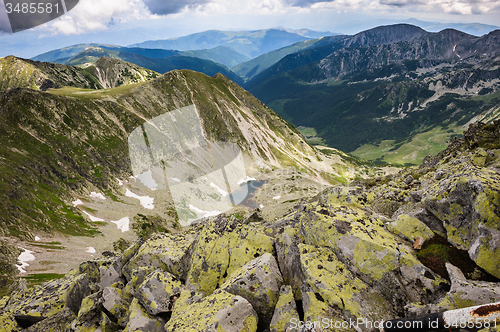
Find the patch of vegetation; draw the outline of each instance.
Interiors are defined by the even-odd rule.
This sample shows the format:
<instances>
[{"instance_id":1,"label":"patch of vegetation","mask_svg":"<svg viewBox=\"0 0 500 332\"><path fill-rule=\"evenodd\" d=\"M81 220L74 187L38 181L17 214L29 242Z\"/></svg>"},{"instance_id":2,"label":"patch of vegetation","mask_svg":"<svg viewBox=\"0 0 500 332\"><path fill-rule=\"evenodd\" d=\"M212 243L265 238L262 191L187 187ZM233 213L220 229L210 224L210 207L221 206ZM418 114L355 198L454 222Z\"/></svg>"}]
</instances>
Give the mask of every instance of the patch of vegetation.
<instances>
[{"instance_id":1,"label":"patch of vegetation","mask_svg":"<svg viewBox=\"0 0 500 332\"><path fill-rule=\"evenodd\" d=\"M448 262L460 269L468 279L473 279L487 281L499 282L500 280L492 276L476 265L470 258L467 251L458 249L449 243L446 238L436 235L430 240L424 243L422 249L417 252L417 256L422 263L436 273L449 281L449 276L444 263Z\"/></svg>"},{"instance_id":2,"label":"patch of vegetation","mask_svg":"<svg viewBox=\"0 0 500 332\"><path fill-rule=\"evenodd\" d=\"M24 279L25 279L28 287L30 288L38 285L45 282L61 278L65 276L65 274L47 273L39 273L35 274L31 274L25 277L20 277Z\"/></svg>"},{"instance_id":3,"label":"patch of vegetation","mask_svg":"<svg viewBox=\"0 0 500 332\"><path fill-rule=\"evenodd\" d=\"M168 226L169 226L167 221L157 215L151 216L152 215L147 216L142 214L137 214L133 219L132 224L132 228L137 235L141 238L146 239L153 233L162 232L170 233L171 232Z\"/></svg>"},{"instance_id":4,"label":"patch of vegetation","mask_svg":"<svg viewBox=\"0 0 500 332\"><path fill-rule=\"evenodd\" d=\"M120 238L120 239L114 242L113 243L113 250L116 252L120 253L127 249L131 244L130 242L122 238Z\"/></svg>"}]
</instances>

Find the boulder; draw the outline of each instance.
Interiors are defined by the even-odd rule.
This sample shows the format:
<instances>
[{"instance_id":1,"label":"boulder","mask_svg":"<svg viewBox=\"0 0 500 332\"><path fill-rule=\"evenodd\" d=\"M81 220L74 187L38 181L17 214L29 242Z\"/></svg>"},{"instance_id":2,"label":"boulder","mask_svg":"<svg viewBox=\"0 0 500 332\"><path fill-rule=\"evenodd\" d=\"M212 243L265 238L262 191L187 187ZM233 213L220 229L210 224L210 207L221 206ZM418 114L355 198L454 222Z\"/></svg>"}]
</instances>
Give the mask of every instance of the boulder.
<instances>
[{"instance_id":1,"label":"boulder","mask_svg":"<svg viewBox=\"0 0 500 332\"><path fill-rule=\"evenodd\" d=\"M293 322L297 322L300 320L291 286L287 285L282 285L280 291L280 295L277 303L275 309L272 319L270 323L270 332L293 332L295 327Z\"/></svg>"},{"instance_id":2,"label":"boulder","mask_svg":"<svg viewBox=\"0 0 500 332\"><path fill-rule=\"evenodd\" d=\"M240 296L237 296L221 290L216 292L195 302L188 301L189 291L184 291L178 301L176 301L173 314L171 318L165 326L166 332L181 331L218 331L235 332L239 331L252 332L257 331L258 318L257 314L248 301Z\"/></svg>"},{"instance_id":3,"label":"boulder","mask_svg":"<svg viewBox=\"0 0 500 332\"><path fill-rule=\"evenodd\" d=\"M8 310L13 314L20 326L26 328L36 323L54 315L62 311L67 307L74 313L78 313L82 299L89 295L90 292L88 278L86 274L80 275L71 275L61 279L57 279L40 285L34 288L18 301L9 306Z\"/></svg>"},{"instance_id":4,"label":"boulder","mask_svg":"<svg viewBox=\"0 0 500 332\"><path fill-rule=\"evenodd\" d=\"M186 283L187 287L192 290L206 295L210 294L220 285L224 282L229 275L253 259L266 253L273 252L273 243L272 239L256 226L241 224L237 227L222 215L211 219L201 230L194 247L189 271Z\"/></svg>"},{"instance_id":5,"label":"boulder","mask_svg":"<svg viewBox=\"0 0 500 332\"><path fill-rule=\"evenodd\" d=\"M465 277L461 270L449 263L445 263L451 282L451 287L444 297L435 303L424 305L421 303L414 303L408 304L405 308L409 317L414 317L451 310L486 304L491 303L500 302L500 283L470 280Z\"/></svg>"},{"instance_id":6,"label":"boulder","mask_svg":"<svg viewBox=\"0 0 500 332\"><path fill-rule=\"evenodd\" d=\"M125 327L128 322L129 308L133 298L131 294L126 292L123 288L123 284L118 283L111 286L104 288L102 293L103 301L103 307L112 315L114 319L120 327Z\"/></svg>"},{"instance_id":7,"label":"boulder","mask_svg":"<svg viewBox=\"0 0 500 332\"><path fill-rule=\"evenodd\" d=\"M71 324L76 317L76 316L69 308L65 308L65 309L56 314L33 325L28 328L23 330L23 332L38 332L42 331L59 332L66 332L70 330ZM1 332L6 330L0 328Z\"/></svg>"},{"instance_id":8,"label":"boulder","mask_svg":"<svg viewBox=\"0 0 500 332\"><path fill-rule=\"evenodd\" d=\"M127 262L121 271L129 282L133 270L144 267L160 268L165 271L167 271L175 276L180 280L185 280L186 275L189 264L191 253L191 247L195 239L196 235L190 232L186 232L173 235L164 233L158 233L151 236L148 240L144 242L131 258Z\"/></svg>"},{"instance_id":9,"label":"boulder","mask_svg":"<svg viewBox=\"0 0 500 332\"><path fill-rule=\"evenodd\" d=\"M81 306L76 319L72 322L72 331L83 332L91 330L96 330L101 324L102 315L103 309L103 302L102 291L86 296L82 301Z\"/></svg>"},{"instance_id":10,"label":"boulder","mask_svg":"<svg viewBox=\"0 0 500 332\"><path fill-rule=\"evenodd\" d=\"M301 255L300 260L305 277L305 281L313 292L316 299L328 306L334 308L338 308L344 312L348 312L352 317L366 319L373 321L383 319L392 319L395 314L392 306L383 295L371 291L370 287L352 273L345 264L340 261L332 250L328 248L324 248L301 244L299 247Z\"/></svg>"},{"instance_id":11,"label":"boulder","mask_svg":"<svg viewBox=\"0 0 500 332\"><path fill-rule=\"evenodd\" d=\"M150 315L149 315L136 298L134 298L130 306L129 311L129 315L128 322L123 332L135 332L154 331L161 332L165 331L163 327L163 323L158 319L156 319Z\"/></svg>"},{"instance_id":12,"label":"boulder","mask_svg":"<svg viewBox=\"0 0 500 332\"><path fill-rule=\"evenodd\" d=\"M171 311L173 303L180 293L183 287L180 281L179 281L171 274L167 272L164 272L158 269L146 277L146 278L136 291L135 296L143 306L147 310L149 314L154 315Z\"/></svg>"},{"instance_id":13,"label":"boulder","mask_svg":"<svg viewBox=\"0 0 500 332\"><path fill-rule=\"evenodd\" d=\"M485 168L477 168L465 163L456 163L448 166L449 175L429 188L425 193L422 202L426 209L431 212L442 221L446 230L448 241L458 248L468 251L470 257L477 265L496 277L500 279L500 265L498 261L500 254L500 174L493 169Z\"/></svg>"},{"instance_id":14,"label":"boulder","mask_svg":"<svg viewBox=\"0 0 500 332\"><path fill-rule=\"evenodd\" d=\"M0 313L0 331L9 332L16 332L21 330L21 326L19 326L12 313Z\"/></svg>"},{"instance_id":15,"label":"boulder","mask_svg":"<svg viewBox=\"0 0 500 332\"><path fill-rule=\"evenodd\" d=\"M446 295L438 304L438 306L447 310L457 309L466 307L486 304L500 302L500 283L491 282L467 280L461 270L449 263L446 263L446 268L450 277L451 283L451 289Z\"/></svg>"},{"instance_id":16,"label":"boulder","mask_svg":"<svg viewBox=\"0 0 500 332\"><path fill-rule=\"evenodd\" d=\"M295 299L299 300L301 297L301 285L304 279L300 263L300 253L297 245L303 241L299 241L299 230L294 227L286 227L281 234L278 234L275 242L276 254L278 262L285 284L291 285Z\"/></svg>"},{"instance_id":17,"label":"boulder","mask_svg":"<svg viewBox=\"0 0 500 332\"><path fill-rule=\"evenodd\" d=\"M271 254L267 253L262 256L254 259L230 275L228 279L220 288L229 293L243 297L250 302L259 315L259 321L267 326L271 321L275 306L278 300L280 290L283 280L275 258Z\"/></svg>"},{"instance_id":18,"label":"boulder","mask_svg":"<svg viewBox=\"0 0 500 332\"><path fill-rule=\"evenodd\" d=\"M387 225L387 229L392 233L401 237L409 241L414 242L419 236L425 241L430 239L434 236L434 232L426 225L416 218L406 214L401 214L403 215L399 215L397 219Z\"/></svg>"},{"instance_id":19,"label":"boulder","mask_svg":"<svg viewBox=\"0 0 500 332\"><path fill-rule=\"evenodd\" d=\"M355 195L351 193L349 199L350 203L339 198L334 191L329 201L322 204L315 202L308 204L300 216L301 226L301 232L304 236L306 244L316 247L330 248L331 253L374 292L380 293L391 305L394 311L386 314L404 314L402 303L423 301L428 302L435 298L444 294L444 285L448 283L419 262L415 255L414 250L399 238L385 229L386 219L373 213L362 203L364 199L357 199Z\"/></svg>"}]
</instances>

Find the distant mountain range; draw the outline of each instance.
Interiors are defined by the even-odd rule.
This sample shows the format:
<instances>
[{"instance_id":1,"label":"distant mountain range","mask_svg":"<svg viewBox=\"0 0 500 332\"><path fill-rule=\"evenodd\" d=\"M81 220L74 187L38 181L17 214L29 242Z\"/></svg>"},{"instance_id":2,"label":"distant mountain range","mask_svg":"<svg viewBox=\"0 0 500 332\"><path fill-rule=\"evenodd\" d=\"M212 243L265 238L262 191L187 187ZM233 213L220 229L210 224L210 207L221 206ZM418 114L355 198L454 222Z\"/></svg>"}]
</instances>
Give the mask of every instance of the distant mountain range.
<instances>
[{"instance_id":1,"label":"distant mountain range","mask_svg":"<svg viewBox=\"0 0 500 332\"><path fill-rule=\"evenodd\" d=\"M130 45L132 47L170 49L183 51L187 51L205 49L211 49L220 46L226 46L243 55L252 58L289 45L311 39L325 36L334 35L334 33L328 32L319 32L306 29L298 30L280 29L273 29L249 31L225 31L213 30L192 34L184 37L161 40L146 41L141 43Z\"/></svg>"},{"instance_id":2,"label":"distant mountain range","mask_svg":"<svg viewBox=\"0 0 500 332\"><path fill-rule=\"evenodd\" d=\"M396 24L367 30L351 36L346 35L322 36L326 33L303 30L276 29L236 32L208 31L174 39L146 42L126 47L111 45L89 44L76 45L42 54L33 59L86 67L103 56L123 60L162 74L173 69L191 69L212 76L218 71L244 87L296 126L305 127L304 132L314 132L310 141L352 152L364 158L383 162L418 163L428 154L438 153L454 135L460 135L463 125L478 117L494 119L498 85L495 80L499 44L496 30L480 38L451 28L435 33L410 24ZM479 24L455 24L469 31L488 31L495 27ZM439 24L414 21L433 29L438 28ZM422 147L417 154L412 147L421 143Z\"/></svg>"},{"instance_id":3,"label":"distant mountain range","mask_svg":"<svg viewBox=\"0 0 500 332\"><path fill-rule=\"evenodd\" d=\"M453 29L447 29L433 34L413 25L401 24L380 27L333 41L329 44L290 54L249 81L245 86L252 93L296 126L312 127L327 145L352 152L369 143L371 153L357 153L364 158L405 163L418 163L428 154L436 153L455 135L463 130L461 126L476 118L491 119L498 117L500 101L499 97L500 29L478 38ZM422 134L431 132L436 133L427 139L442 137L434 142L426 141L421 151L408 149Z\"/></svg>"}]
</instances>

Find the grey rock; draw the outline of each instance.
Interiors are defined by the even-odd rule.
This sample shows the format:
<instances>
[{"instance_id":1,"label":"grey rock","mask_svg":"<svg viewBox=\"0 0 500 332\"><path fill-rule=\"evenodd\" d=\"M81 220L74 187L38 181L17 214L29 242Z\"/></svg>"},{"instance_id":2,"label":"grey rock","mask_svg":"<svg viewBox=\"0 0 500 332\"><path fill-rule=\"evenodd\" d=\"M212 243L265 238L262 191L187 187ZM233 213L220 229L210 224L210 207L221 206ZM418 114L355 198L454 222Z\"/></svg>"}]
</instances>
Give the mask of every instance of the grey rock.
<instances>
[{"instance_id":1,"label":"grey rock","mask_svg":"<svg viewBox=\"0 0 500 332\"><path fill-rule=\"evenodd\" d=\"M141 305L138 300L134 298L130 306L129 311L129 317L128 322L123 332L142 332L151 331L164 332L163 322L158 319L151 316L146 311Z\"/></svg>"},{"instance_id":2,"label":"grey rock","mask_svg":"<svg viewBox=\"0 0 500 332\"><path fill-rule=\"evenodd\" d=\"M264 324L269 324L272 318L275 306L278 300L280 288L283 282L283 279L280 272L275 257L266 252L264 255L253 260L229 276L227 280L220 288L229 293L240 296L248 300L259 315L259 321Z\"/></svg>"},{"instance_id":3,"label":"grey rock","mask_svg":"<svg viewBox=\"0 0 500 332\"><path fill-rule=\"evenodd\" d=\"M171 311L173 303L180 293L182 289L182 284L171 274L167 272L164 272L158 269L146 277L146 278L136 291L135 296L140 302L150 315L154 315Z\"/></svg>"},{"instance_id":4,"label":"grey rock","mask_svg":"<svg viewBox=\"0 0 500 332\"><path fill-rule=\"evenodd\" d=\"M271 332L292 332L295 328L293 323L294 321L298 322L300 320L299 317L291 286L287 285L282 285L280 291L280 296L275 309L272 319L270 323L270 328Z\"/></svg>"},{"instance_id":5,"label":"grey rock","mask_svg":"<svg viewBox=\"0 0 500 332\"><path fill-rule=\"evenodd\" d=\"M301 293L300 288L304 278L300 263L300 253L298 247L298 241L294 236L290 236L287 232L278 235L276 239L275 245L278 263L285 283L291 285L296 299L301 299Z\"/></svg>"}]
</instances>

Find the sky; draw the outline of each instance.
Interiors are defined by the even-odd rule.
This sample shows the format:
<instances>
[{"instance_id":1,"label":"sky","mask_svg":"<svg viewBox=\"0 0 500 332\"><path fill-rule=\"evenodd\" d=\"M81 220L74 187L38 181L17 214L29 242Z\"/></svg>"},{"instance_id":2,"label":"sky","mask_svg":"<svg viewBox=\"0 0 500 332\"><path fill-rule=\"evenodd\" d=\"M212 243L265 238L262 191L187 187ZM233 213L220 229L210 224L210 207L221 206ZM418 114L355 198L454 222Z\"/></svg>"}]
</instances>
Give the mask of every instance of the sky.
<instances>
[{"instance_id":1,"label":"sky","mask_svg":"<svg viewBox=\"0 0 500 332\"><path fill-rule=\"evenodd\" d=\"M12 34L4 3L11 0L0 0L0 56L11 54L23 57L30 57L54 49L79 43L106 43L124 46L148 40L174 38L197 32L213 29L222 30L253 30L280 27L285 27L293 29L307 28L319 31L352 34L379 25L403 22L413 19L431 22L479 23L493 25L500 25L500 0L329 0L325 1L311 0L112 0L82 0L67 14L40 26Z\"/></svg>"}]
</instances>

